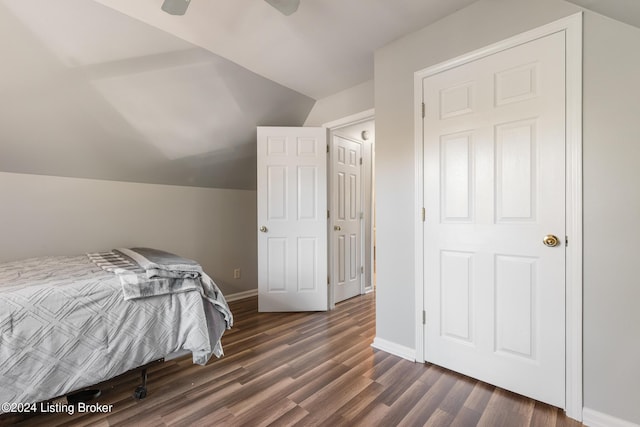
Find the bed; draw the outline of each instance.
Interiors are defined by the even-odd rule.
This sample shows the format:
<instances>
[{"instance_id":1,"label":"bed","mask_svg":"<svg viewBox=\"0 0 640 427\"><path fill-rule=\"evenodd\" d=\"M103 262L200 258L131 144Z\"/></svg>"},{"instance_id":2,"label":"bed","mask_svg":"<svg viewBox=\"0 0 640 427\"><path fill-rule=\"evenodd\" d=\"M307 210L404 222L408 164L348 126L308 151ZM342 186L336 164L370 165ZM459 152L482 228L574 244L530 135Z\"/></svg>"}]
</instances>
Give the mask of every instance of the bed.
<instances>
[{"instance_id":1,"label":"bed","mask_svg":"<svg viewBox=\"0 0 640 427\"><path fill-rule=\"evenodd\" d=\"M154 249L137 248L76 256L43 257L0 264L0 403L33 403L49 400L98 383L172 354L186 350L192 353L193 362L204 366L213 354L219 358L223 354L220 339L225 330L232 326L233 318L222 293L197 263Z\"/></svg>"}]
</instances>

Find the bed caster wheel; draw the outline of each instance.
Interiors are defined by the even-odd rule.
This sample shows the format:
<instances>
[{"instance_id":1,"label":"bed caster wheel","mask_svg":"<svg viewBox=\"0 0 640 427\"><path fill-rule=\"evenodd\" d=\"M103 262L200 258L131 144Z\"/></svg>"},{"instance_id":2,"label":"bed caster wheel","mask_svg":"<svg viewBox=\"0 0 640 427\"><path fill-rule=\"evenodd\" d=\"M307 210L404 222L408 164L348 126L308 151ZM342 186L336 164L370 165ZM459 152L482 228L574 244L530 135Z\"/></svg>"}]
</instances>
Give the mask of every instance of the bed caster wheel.
<instances>
[{"instance_id":1,"label":"bed caster wheel","mask_svg":"<svg viewBox=\"0 0 640 427\"><path fill-rule=\"evenodd\" d=\"M138 386L135 390L133 394L133 396L136 400L140 400L145 398L147 395L147 391L146 387L140 386Z\"/></svg>"}]
</instances>

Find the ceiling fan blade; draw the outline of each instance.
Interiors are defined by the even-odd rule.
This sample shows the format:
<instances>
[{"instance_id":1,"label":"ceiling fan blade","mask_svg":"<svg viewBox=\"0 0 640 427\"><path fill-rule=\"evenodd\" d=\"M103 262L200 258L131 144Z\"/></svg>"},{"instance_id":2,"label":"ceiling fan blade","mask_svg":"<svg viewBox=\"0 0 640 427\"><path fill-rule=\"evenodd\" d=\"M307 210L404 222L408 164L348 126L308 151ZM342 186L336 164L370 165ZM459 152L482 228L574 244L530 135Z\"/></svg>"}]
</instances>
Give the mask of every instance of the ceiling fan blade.
<instances>
[{"instance_id":1,"label":"ceiling fan blade","mask_svg":"<svg viewBox=\"0 0 640 427\"><path fill-rule=\"evenodd\" d=\"M296 12L300 4L300 0L264 0L268 3L283 14L288 16Z\"/></svg>"},{"instance_id":2,"label":"ceiling fan blade","mask_svg":"<svg viewBox=\"0 0 640 427\"><path fill-rule=\"evenodd\" d=\"M189 5L190 0L164 0L164 1L161 7L162 10L172 15L184 15Z\"/></svg>"}]
</instances>

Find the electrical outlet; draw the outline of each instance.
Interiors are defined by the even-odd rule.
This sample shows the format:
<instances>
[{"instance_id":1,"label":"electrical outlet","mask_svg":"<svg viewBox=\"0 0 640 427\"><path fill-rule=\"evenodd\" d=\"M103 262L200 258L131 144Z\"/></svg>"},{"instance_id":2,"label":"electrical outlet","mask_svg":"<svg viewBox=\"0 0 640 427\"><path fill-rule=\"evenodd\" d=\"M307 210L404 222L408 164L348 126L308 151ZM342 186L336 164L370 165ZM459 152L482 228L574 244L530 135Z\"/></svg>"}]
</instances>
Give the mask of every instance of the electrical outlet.
<instances>
[{"instance_id":1,"label":"electrical outlet","mask_svg":"<svg viewBox=\"0 0 640 427\"><path fill-rule=\"evenodd\" d=\"M233 272L233 278L235 279L239 279L241 276L241 269L239 268L235 268Z\"/></svg>"}]
</instances>

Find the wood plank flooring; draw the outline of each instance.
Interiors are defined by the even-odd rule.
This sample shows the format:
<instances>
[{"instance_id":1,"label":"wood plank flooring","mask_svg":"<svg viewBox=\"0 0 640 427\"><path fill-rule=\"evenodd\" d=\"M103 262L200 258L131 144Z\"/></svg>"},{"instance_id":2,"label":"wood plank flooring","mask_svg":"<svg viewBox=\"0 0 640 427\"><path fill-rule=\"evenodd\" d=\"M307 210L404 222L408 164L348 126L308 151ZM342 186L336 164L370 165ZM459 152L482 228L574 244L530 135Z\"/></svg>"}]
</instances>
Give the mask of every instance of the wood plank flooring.
<instances>
[{"instance_id":1,"label":"wood plank flooring","mask_svg":"<svg viewBox=\"0 0 640 427\"><path fill-rule=\"evenodd\" d=\"M370 347L375 331L375 298L373 293L340 303L334 311L325 313L288 313L258 314L256 297L230 303L235 319L235 326L223 336L224 358L211 360L206 367L192 365L190 357L154 364L149 370L148 397L140 401L132 399L132 392L140 380L138 372L131 372L101 384L102 395L98 400L99 404L113 405L112 412L91 414L42 413L29 416L0 415L0 425L49 426L128 426L132 425L153 426L396 426L500 426L573 427L583 425L565 417L561 410L523 397L429 364L416 364Z\"/></svg>"}]
</instances>

